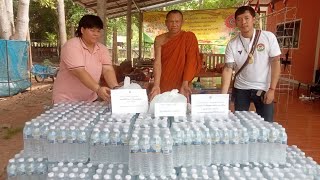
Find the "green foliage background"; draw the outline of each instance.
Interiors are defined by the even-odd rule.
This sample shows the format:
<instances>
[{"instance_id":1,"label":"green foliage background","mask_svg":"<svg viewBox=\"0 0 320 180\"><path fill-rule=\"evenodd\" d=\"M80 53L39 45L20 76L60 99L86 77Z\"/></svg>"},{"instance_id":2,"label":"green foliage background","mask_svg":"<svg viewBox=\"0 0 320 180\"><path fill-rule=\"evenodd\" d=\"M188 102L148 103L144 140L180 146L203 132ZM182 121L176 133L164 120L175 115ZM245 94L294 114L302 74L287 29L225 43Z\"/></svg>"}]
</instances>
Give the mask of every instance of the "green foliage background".
<instances>
[{"instance_id":1,"label":"green foliage background","mask_svg":"<svg viewBox=\"0 0 320 180\"><path fill-rule=\"evenodd\" d=\"M49 42L53 43L57 43L58 39L58 18L55 0L32 0L30 3L30 27L31 39L35 39ZM235 7L240 6L243 2L243 0L193 0L191 1L174 5L168 6L164 8L155 9L154 11L160 11L162 10L167 11L175 9L182 10L207 9L226 8L231 7ZM75 3L71 0L65 0L65 7L66 23L68 38L72 37L73 32L71 30L75 31L79 20L85 14L92 14L95 12L91 12L85 9L81 6ZM112 36L113 28L116 27L118 36L126 36L126 16L107 20L107 27L106 31L107 40L106 44L110 47L112 46ZM133 49L138 49L138 41L139 33L138 35L139 20L138 22L139 17L137 13L133 14L132 21L132 31L133 35L132 44ZM202 46L203 50L210 49L210 45ZM18 0L14 0L15 7L17 7ZM152 44L145 44L149 50Z\"/></svg>"}]
</instances>

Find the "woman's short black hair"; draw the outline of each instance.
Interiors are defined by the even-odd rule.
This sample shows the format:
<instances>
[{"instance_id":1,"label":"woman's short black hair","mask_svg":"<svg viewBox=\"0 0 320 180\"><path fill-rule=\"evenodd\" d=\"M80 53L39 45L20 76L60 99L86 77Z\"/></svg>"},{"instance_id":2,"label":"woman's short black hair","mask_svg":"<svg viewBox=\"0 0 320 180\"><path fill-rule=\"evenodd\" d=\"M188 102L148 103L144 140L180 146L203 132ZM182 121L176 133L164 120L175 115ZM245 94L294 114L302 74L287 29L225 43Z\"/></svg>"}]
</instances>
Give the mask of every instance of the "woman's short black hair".
<instances>
[{"instance_id":1,"label":"woman's short black hair","mask_svg":"<svg viewBox=\"0 0 320 180\"><path fill-rule=\"evenodd\" d=\"M103 29L103 23L99 16L93 15L84 15L79 22L77 29L75 33L76 37L82 37L81 29L82 27L85 28L94 28Z\"/></svg>"},{"instance_id":2,"label":"woman's short black hair","mask_svg":"<svg viewBox=\"0 0 320 180\"><path fill-rule=\"evenodd\" d=\"M250 11L248 12L253 16L251 17L255 17L255 10L250 6L242 6L238 8L235 13L235 20L237 17L238 16L245 13L246 11Z\"/></svg>"}]
</instances>

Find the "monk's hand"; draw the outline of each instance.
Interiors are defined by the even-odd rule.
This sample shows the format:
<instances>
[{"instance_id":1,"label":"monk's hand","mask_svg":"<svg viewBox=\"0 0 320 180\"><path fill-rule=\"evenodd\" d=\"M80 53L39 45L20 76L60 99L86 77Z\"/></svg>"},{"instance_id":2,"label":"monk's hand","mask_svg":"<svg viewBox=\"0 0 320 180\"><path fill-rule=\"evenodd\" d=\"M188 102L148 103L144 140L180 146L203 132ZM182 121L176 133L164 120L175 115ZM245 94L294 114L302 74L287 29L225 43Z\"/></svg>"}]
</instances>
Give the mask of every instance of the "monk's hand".
<instances>
[{"instance_id":1,"label":"monk's hand","mask_svg":"<svg viewBox=\"0 0 320 180\"><path fill-rule=\"evenodd\" d=\"M275 91L271 89L270 89L265 93L263 101L264 104L269 104L273 102L274 98L274 93Z\"/></svg>"},{"instance_id":2,"label":"monk's hand","mask_svg":"<svg viewBox=\"0 0 320 180\"><path fill-rule=\"evenodd\" d=\"M107 87L98 87L100 88L96 91L98 96L104 100L105 101L110 102L110 89Z\"/></svg>"},{"instance_id":3,"label":"monk's hand","mask_svg":"<svg viewBox=\"0 0 320 180\"><path fill-rule=\"evenodd\" d=\"M161 90L160 92L160 87L158 86L154 86L151 90L150 95L149 93L149 98L151 102L152 100L156 95L160 94Z\"/></svg>"},{"instance_id":4,"label":"monk's hand","mask_svg":"<svg viewBox=\"0 0 320 180\"><path fill-rule=\"evenodd\" d=\"M183 95L187 98L187 102L190 102L190 96L192 93L191 89L188 84L183 84L180 89L179 93Z\"/></svg>"}]
</instances>

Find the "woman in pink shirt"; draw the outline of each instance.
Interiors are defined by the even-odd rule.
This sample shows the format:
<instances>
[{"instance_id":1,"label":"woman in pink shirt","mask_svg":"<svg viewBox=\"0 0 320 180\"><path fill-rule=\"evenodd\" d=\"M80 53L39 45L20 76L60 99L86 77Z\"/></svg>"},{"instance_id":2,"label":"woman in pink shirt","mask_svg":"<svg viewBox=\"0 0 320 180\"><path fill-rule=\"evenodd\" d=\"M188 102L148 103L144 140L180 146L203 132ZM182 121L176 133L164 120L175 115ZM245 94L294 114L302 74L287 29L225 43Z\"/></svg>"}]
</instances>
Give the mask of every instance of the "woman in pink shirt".
<instances>
[{"instance_id":1,"label":"woman in pink shirt","mask_svg":"<svg viewBox=\"0 0 320 180\"><path fill-rule=\"evenodd\" d=\"M94 15L84 15L80 21L76 33L76 37L69 40L65 43L61 50L60 68L55 82L53 88L53 102L56 103L68 101L84 101L91 102L96 100L98 96L104 100L110 100L110 89L118 88L118 81L117 83L115 72L113 68L112 63L107 47L98 42L101 35L101 29L103 29L103 23L99 17ZM108 87L100 86L99 81L102 74L107 83Z\"/></svg>"}]
</instances>

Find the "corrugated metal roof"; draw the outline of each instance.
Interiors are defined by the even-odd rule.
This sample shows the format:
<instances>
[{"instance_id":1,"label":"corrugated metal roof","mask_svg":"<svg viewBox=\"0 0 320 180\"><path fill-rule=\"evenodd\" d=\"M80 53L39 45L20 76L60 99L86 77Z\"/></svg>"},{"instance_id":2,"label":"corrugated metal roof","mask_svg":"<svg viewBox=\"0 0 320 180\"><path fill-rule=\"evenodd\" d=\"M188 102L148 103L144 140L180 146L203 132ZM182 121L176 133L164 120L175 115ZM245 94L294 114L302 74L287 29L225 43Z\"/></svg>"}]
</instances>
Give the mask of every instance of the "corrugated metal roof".
<instances>
[{"instance_id":1,"label":"corrugated metal roof","mask_svg":"<svg viewBox=\"0 0 320 180\"><path fill-rule=\"evenodd\" d=\"M167 6L171 5L191 1L189 0L133 0L132 7L132 13L143 11L150 10ZM113 18L123 16L127 14L127 4L128 0L105 0L107 1L106 6L106 14L108 18ZM86 8L96 12L97 8L97 0L74 0L74 2L78 3Z\"/></svg>"}]
</instances>

